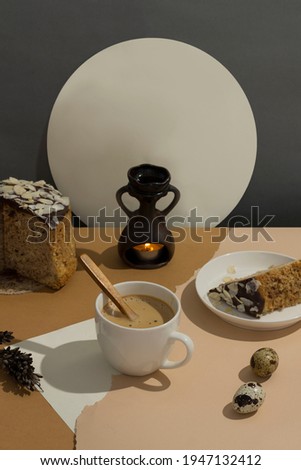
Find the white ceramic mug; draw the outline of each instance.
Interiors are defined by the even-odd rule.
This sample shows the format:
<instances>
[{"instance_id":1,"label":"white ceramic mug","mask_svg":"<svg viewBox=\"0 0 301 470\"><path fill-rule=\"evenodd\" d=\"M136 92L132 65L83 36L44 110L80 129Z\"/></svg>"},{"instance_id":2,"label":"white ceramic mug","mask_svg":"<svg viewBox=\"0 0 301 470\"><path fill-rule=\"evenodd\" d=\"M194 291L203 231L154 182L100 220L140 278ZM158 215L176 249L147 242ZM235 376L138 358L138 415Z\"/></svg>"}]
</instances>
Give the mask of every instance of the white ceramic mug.
<instances>
[{"instance_id":1,"label":"white ceramic mug","mask_svg":"<svg viewBox=\"0 0 301 470\"><path fill-rule=\"evenodd\" d=\"M96 300L96 314L95 318L97 337L104 355L109 363L116 369L124 374L136 376L141 376L149 374L159 369L166 369L175 368L184 365L190 360L194 348L192 340L186 335L180 332L176 331L179 324L181 308L180 302L173 292L161 285L149 282L137 281L121 282L115 285L122 296L129 295L146 295L158 298L165 302L172 308L174 315L169 321L161 325L149 328L135 328L125 327L112 322L102 315L102 311L103 307L108 301L107 295L100 293ZM182 360L172 361L168 359L169 352L172 346L175 341L180 341L185 344L186 354Z\"/></svg>"}]
</instances>

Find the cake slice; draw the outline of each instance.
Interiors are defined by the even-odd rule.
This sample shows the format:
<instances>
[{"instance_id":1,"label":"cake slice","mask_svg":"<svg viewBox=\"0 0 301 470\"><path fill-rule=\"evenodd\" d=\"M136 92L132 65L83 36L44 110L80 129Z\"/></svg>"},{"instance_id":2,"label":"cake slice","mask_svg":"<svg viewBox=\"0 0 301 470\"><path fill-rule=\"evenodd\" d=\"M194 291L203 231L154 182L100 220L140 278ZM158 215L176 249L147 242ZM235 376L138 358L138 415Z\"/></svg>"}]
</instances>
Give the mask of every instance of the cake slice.
<instances>
[{"instance_id":1,"label":"cake slice","mask_svg":"<svg viewBox=\"0 0 301 470\"><path fill-rule=\"evenodd\" d=\"M248 314L256 318L260 318L264 314L277 310L296 305L301 303L301 260L296 260L249 276L224 283L215 288L210 289L208 293L209 298L214 301L223 301L240 312Z\"/></svg>"},{"instance_id":2,"label":"cake slice","mask_svg":"<svg viewBox=\"0 0 301 470\"><path fill-rule=\"evenodd\" d=\"M0 271L11 270L23 276L41 283L53 289L58 289L65 285L76 269L77 263L69 197L64 196L52 186L44 181L32 182L11 177L0 182Z\"/></svg>"}]
</instances>

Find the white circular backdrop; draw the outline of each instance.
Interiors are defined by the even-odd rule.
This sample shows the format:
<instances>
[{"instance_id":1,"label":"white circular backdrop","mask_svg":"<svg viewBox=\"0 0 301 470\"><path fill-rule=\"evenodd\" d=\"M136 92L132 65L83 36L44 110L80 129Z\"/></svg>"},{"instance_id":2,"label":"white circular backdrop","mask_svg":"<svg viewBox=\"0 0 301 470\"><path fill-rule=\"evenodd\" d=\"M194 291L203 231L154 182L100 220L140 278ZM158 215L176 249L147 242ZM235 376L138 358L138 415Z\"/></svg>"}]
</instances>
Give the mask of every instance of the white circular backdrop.
<instances>
[{"instance_id":1,"label":"white circular backdrop","mask_svg":"<svg viewBox=\"0 0 301 470\"><path fill-rule=\"evenodd\" d=\"M212 217L216 217L214 225L221 221L232 211L243 195L251 178L256 158L257 141L255 121L249 102L238 82L227 69L211 56L197 48L178 41L158 38L146 38L127 41L112 46L96 54L80 66L68 80L60 92L52 110L49 123L47 140L49 164L56 185L64 194L70 196L73 210L87 225L93 225L100 209L106 207L106 216L112 217L114 209L118 208L115 196L117 189L127 183L127 170L131 167L143 163L150 163L166 167L171 172L171 183L181 191L181 199L170 215L187 218L193 209L202 220L200 225L212 223ZM130 209L136 206L129 198L126 202ZM96 224L104 225L106 219L102 217Z\"/></svg>"}]
</instances>

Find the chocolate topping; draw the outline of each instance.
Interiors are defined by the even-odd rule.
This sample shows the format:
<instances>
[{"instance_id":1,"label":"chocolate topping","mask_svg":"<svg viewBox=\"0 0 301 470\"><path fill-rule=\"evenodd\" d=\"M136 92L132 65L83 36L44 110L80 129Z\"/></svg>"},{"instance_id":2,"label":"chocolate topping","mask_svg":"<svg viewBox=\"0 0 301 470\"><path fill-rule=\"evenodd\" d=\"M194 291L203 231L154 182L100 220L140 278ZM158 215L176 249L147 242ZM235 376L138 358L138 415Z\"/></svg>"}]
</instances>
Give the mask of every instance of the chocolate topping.
<instances>
[{"instance_id":1,"label":"chocolate topping","mask_svg":"<svg viewBox=\"0 0 301 470\"><path fill-rule=\"evenodd\" d=\"M68 211L70 202L68 197L65 197L51 185L42 180L36 182L23 180L19 180L13 177L0 181L0 197L14 206L27 211L40 218L52 229L54 229L61 219Z\"/></svg>"},{"instance_id":2,"label":"chocolate topping","mask_svg":"<svg viewBox=\"0 0 301 470\"><path fill-rule=\"evenodd\" d=\"M208 294L211 299L224 301L230 306L237 309L240 313L246 313L256 318L260 318L261 315L264 309L264 300L258 290L261 283L251 276L250 278L243 279L222 284L215 288L211 289Z\"/></svg>"}]
</instances>

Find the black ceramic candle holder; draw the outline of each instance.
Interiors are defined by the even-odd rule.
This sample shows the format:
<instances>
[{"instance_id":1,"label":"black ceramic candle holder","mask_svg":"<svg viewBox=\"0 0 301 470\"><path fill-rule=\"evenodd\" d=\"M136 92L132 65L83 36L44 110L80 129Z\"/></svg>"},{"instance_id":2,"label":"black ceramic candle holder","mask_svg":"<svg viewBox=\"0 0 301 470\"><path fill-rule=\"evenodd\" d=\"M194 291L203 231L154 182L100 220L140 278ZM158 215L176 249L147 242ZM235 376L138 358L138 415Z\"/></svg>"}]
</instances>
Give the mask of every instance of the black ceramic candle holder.
<instances>
[{"instance_id":1,"label":"black ceramic candle holder","mask_svg":"<svg viewBox=\"0 0 301 470\"><path fill-rule=\"evenodd\" d=\"M170 261L174 253L174 239L171 232L167 227L165 217L173 208L179 202L180 194L179 190L170 184L171 177L169 171L162 167L149 164L143 164L128 169L128 184L119 189L116 194L117 202L127 215L129 220L120 237L118 244L118 252L122 259L129 265L136 268L145 269L153 269L164 265ZM139 206L137 210L131 211L127 208L122 199L124 192L134 197L139 201ZM159 210L156 206L157 201L168 194L170 192L174 193L173 199L167 207L163 210Z\"/></svg>"}]
</instances>

